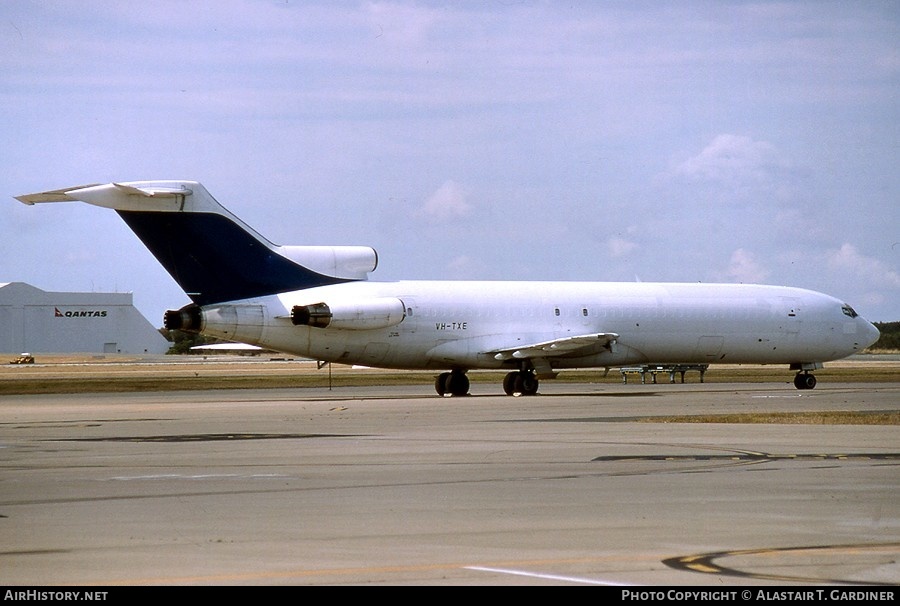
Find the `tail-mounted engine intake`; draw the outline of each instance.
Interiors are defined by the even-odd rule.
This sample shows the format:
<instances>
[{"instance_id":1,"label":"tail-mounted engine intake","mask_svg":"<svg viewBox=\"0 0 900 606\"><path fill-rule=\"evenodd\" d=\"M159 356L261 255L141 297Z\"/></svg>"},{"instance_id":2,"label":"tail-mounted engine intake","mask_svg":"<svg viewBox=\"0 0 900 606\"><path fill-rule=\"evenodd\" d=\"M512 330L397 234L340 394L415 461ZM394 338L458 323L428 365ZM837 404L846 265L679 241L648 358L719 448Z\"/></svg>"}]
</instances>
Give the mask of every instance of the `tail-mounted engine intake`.
<instances>
[{"instance_id":1,"label":"tail-mounted engine intake","mask_svg":"<svg viewBox=\"0 0 900 606\"><path fill-rule=\"evenodd\" d=\"M324 303L318 303L316 304L301 306L300 305L292 307L291 318L293 325L305 325L320 328L325 328L332 322L333 314L329 306Z\"/></svg>"},{"instance_id":2,"label":"tail-mounted engine intake","mask_svg":"<svg viewBox=\"0 0 900 606\"><path fill-rule=\"evenodd\" d=\"M189 332L200 332L202 325L202 316L200 306L193 304L189 304L178 310L167 310L164 315L164 327L168 330L179 330Z\"/></svg>"},{"instance_id":3,"label":"tail-mounted engine intake","mask_svg":"<svg viewBox=\"0 0 900 606\"><path fill-rule=\"evenodd\" d=\"M356 330L364 330L384 328L399 324L405 318L405 305L400 299L388 297L367 300L327 304L323 302L307 305L297 305L292 308L291 320L294 325L302 325L317 328L326 328Z\"/></svg>"}]
</instances>

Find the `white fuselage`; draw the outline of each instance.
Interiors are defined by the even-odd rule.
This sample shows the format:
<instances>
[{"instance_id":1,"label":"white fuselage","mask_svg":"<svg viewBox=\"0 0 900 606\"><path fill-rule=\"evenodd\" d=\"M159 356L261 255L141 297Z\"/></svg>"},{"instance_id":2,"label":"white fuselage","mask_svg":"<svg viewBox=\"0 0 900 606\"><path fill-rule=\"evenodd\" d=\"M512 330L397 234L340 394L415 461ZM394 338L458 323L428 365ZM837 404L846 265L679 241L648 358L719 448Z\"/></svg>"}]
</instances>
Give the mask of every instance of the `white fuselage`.
<instances>
[{"instance_id":1,"label":"white fuselage","mask_svg":"<svg viewBox=\"0 0 900 606\"><path fill-rule=\"evenodd\" d=\"M787 364L799 371L793 382L798 389L813 389L816 378L808 373L827 361L846 357L876 342L879 331L843 302L821 293L795 288L763 285L660 283L368 281L379 260L374 248L354 246L281 246L271 243L219 204L200 182L163 180L84 185L17 196L25 204L79 201L116 210L192 300L188 306L165 312L165 328L201 333L323 361L391 368L443 370L434 381L438 395L466 395L470 386L465 374L468 369L506 369L502 387L508 395L534 395L540 379L554 377L559 369L622 366L636 364L697 364L732 363Z\"/></svg>"},{"instance_id":2,"label":"white fuselage","mask_svg":"<svg viewBox=\"0 0 900 606\"><path fill-rule=\"evenodd\" d=\"M203 310L203 333L319 360L391 368L426 369L510 368L511 362L492 355L491 351L516 345L509 340L533 343L592 333L615 333L614 343L548 359L553 368L605 367L641 363L703 363L810 364L843 358L861 350L877 338L877 329L835 298L809 290L778 286L723 284L544 282L361 281L313 288L254 299L207 306ZM403 320L384 328L352 329L293 325L289 310L298 305L375 300L394 298L403 301Z\"/></svg>"}]
</instances>

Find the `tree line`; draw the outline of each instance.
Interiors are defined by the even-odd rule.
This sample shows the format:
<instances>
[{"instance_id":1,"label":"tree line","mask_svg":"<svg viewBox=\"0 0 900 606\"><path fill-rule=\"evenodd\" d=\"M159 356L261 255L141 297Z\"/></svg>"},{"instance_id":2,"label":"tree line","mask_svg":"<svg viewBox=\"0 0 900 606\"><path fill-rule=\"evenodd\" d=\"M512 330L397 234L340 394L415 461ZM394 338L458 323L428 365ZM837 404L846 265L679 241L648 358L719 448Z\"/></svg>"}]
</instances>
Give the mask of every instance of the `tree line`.
<instances>
[{"instance_id":1,"label":"tree line","mask_svg":"<svg viewBox=\"0 0 900 606\"><path fill-rule=\"evenodd\" d=\"M868 349L868 351L883 350L900 350L900 322L874 322L874 324L881 334L879 340Z\"/></svg>"}]
</instances>

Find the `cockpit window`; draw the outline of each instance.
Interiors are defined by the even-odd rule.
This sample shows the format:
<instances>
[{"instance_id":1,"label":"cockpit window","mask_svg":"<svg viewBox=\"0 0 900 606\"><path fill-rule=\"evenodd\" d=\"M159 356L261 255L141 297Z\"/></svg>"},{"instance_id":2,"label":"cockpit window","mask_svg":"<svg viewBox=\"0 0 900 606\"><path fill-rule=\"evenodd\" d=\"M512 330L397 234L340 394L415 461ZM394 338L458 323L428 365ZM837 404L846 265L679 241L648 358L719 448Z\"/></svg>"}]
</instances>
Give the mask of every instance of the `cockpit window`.
<instances>
[{"instance_id":1,"label":"cockpit window","mask_svg":"<svg viewBox=\"0 0 900 606\"><path fill-rule=\"evenodd\" d=\"M848 305L844 304L842 307L842 312L846 315L851 318L856 318L858 315L852 307Z\"/></svg>"}]
</instances>

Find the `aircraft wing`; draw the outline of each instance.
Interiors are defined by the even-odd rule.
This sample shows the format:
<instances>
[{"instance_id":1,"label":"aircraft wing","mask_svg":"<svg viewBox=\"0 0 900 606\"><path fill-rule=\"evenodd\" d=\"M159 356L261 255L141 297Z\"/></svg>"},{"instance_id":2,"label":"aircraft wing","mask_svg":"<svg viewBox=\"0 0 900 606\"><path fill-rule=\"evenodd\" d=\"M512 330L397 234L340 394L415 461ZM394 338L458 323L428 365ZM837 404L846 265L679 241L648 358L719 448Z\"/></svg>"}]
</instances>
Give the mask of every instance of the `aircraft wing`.
<instances>
[{"instance_id":1,"label":"aircraft wing","mask_svg":"<svg viewBox=\"0 0 900 606\"><path fill-rule=\"evenodd\" d=\"M597 346L607 347L620 336L615 333L592 333L589 334L567 337L525 345L518 344L509 348L492 350L486 353L493 354L495 359L500 360L555 357L574 353L579 350Z\"/></svg>"}]
</instances>

